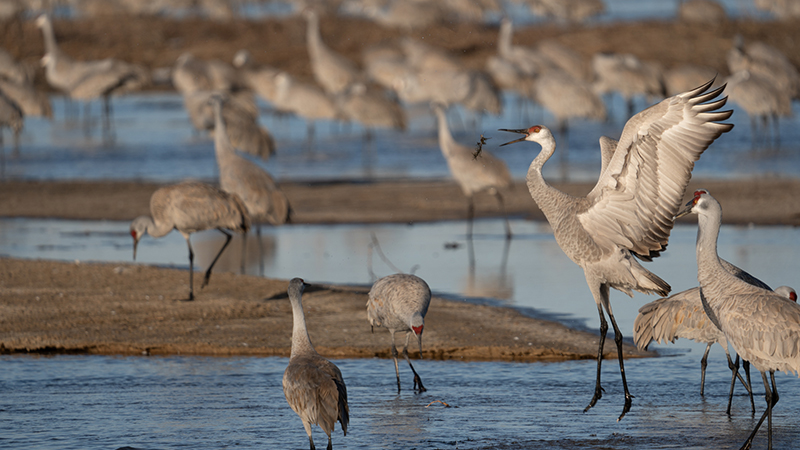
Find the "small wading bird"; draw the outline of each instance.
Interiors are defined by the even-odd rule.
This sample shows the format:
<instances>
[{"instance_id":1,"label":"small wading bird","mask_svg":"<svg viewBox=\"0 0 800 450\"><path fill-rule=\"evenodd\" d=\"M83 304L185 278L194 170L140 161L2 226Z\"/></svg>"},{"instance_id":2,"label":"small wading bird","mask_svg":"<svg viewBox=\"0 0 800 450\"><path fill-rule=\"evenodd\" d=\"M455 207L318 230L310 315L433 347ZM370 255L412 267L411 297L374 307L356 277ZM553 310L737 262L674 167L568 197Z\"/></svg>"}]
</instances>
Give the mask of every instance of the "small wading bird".
<instances>
[{"instance_id":1,"label":"small wading bird","mask_svg":"<svg viewBox=\"0 0 800 450\"><path fill-rule=\"evenodd\" d=\"M408 274L396 274L387 276L376 281L370 290L367 305L367 313L369 322L372 327L378 326L387 328L392 336L391 352L396 370L398 393L401 389L397 357L398 353L395 342L395 333L406 331L406 338L403 350L403 355L410 367L414 375L414 390L418 389L422 392L427 391L409 359L407 350L410 337L412 333L417 337L420 351L420 358L422 358L422 347L421 343L425 317L430 303L431 295L430 289L426 282L417 276Z\"/></svg>"},{"instance_id":2,"label":"small wading bird","mask_svg":"<svg viewBox=\"0 0 800 450\"><path fill-rule=\"evenodd\" d=\"M722 214L721 205L705 190L698 190L691 201L675 217L679 217L691 213L698 214L698 230L696 252L698 275L703 306L712 322L722 331L737 353L761 372L765 390L766 410L741 448L745 450L751 447L753 439L764 420L768 417L768 448L772 450L772 410L779 398L776 388L774 372L778 370L796 374L800 373L800 304L789 301L775 292L746 283L728 272L718 256L717 246Z\"/></svg>"},{"instance_id":3,"label":"small wading bird","mask_svg":"<svg viewBox=\"0 0 800 450\"><path fill-rule=\"evenodd\" d=\"M729 367L732 372L728 403L726 413L730 415L735 381L737 376L749 393L753 413L755 412L749 372L749 363L745 360L746 383L738 373L739 357L733 363L728 350L728 342L721 330L714 325L703 310L699 286L673 295L667 298L662 298L642 306L634 322L634 341L639 349L646 349L652 341L663 342L673 342L679 338L691 339L698 342L707 344L701 363L701 386L700 395L704 396L704 384L708 355L713 344L719 343L725 351ZM771 289L764 283L746 272L724 260L719 260L726 270L738 278L750 284L766 289ZM793 287L781 286L774 291L789 300L796 301L797 295Z\"/></svg>"},{"instance_id":4,"label":"small wading bird","mask_svg":"<svg viewBox=\"0 0 800 450\"><path fill-rule=\"evenodd\" d=\"M184 182L179 184L163 187L153 193L150 202L151 216L140 216L133 220L130 226L130 233L134 240L133 257L135 261L138 241L146 234L158 238L164 236L174 229L178 230L186 240L189 252L189 301L193 300L193 263L194 255L189 236L195 232L216 228L226 236L226 241L211 263L205 273L202 287L208 284L212 268L233 237L225 229L246 234L250 226L250 220L245 206L238 196L223 191L213 186L198 182Z\"/></svg>"},{"instance_id":5,"label":"small wading bird","mask_svg":"<svg viewBox=\"0 0 800 450\"><path fill-rule=\"evenodd\" d=\"M648 262L666 248L674 217L679 208L695 162L710 144L734 125L717 122L729 118L732 111L718 111L726 102L726 98L717 99L723 88L707 92L713 80L698 88L667 99L633 116L626 124L614 151L604 168L594 189L585 197L572 197L552 187L543 178L542 167L555 151L555 140L549 129L539 125L519 130L500 130L520 133L526 136L502 145L523 141L537 142L543 148L530 165L527 176L529 192L550 223L556 240L566 255L583 269L600 317L600 331L595 392L585 411L594 406L602 395L600 379L605 337L608 327L604 314L609 316L613 327L626 402L618 421L630 410L632 400L625 377L622 348L622 336L612 312L608 289L612 287L632 296L632 290L666 296L671 288L666 282L643 267L634 256ZM601 138L601 147L614 144L612 139ZM602 154L609 155L611 150L605 147Z\"/></svg>"},{"instance_id":6,"label":"small wading bird","mask_svg":"<svg viewBox=\"0 0 800 450\"><path fill-rule=\"evenodd\" d=\"M315 450L311 428L312 423L320 426L328 437L327 449L332 450L331 434L337 421L341 423L342 431L346 437L349 420L349 411L346 386L341 373L337 366L317 353L310 340L307 329L301 299L303 291L306 285L302 279L295 278L290 281L288 293L293 313L292 343L290 360L283 377L283 389L287 402L300 418L307 433L311 450Z\"/></svg>"}]
</instances>

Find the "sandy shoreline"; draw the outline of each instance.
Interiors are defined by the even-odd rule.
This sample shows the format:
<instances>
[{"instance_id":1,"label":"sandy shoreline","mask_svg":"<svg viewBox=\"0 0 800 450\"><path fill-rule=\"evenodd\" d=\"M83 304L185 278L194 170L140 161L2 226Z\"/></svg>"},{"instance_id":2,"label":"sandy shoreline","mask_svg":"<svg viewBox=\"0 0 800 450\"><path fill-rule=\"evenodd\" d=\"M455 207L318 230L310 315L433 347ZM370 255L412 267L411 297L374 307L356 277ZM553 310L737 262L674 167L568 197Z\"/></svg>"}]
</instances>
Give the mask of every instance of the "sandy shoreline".
<instances>
[{"instance_id":1,"label":"sandy shoreline","mask_svg":"<svg viewBox=\"0 0 800 450\"><path fill-rule=\"evenodd\" d=\"M128 264L82 264L7 258L0 260L0 353L182 354L213 355L288 355L292 313L285 295L287 281L215 272L209 287L199 291L197 302L181 302L188 290L186 271ZM435 298L426 323L424 354L427 358L449 359L530 361L594 358L598 339L595 334L572 330L558 323L525 317L516 310ZM398 181L378 183L282 184L295 210L295 223L410 222L463 218L465 202L456 185L449 181ZM148 212L149 196L159 185L130 182L4 182L0 184L0 217L26 217L104 220L125 220ZM365 309L366 287L321 287L308 291L304 299L314 342L322 353L331 357L389 357L388 332L369 333ZM727 224L800 225L800 180L766 180L693 182L689 189L707 187L725 206ZM521 183L507 196L511 214L535 220L542 216ZM490 197L481 197L477 207L478 215L497 215L496 208ZM558 185L567 192L580 194L590 190L588 184ZM627 356L653 355L626 346Z\"/></svg>"}]
</instances>

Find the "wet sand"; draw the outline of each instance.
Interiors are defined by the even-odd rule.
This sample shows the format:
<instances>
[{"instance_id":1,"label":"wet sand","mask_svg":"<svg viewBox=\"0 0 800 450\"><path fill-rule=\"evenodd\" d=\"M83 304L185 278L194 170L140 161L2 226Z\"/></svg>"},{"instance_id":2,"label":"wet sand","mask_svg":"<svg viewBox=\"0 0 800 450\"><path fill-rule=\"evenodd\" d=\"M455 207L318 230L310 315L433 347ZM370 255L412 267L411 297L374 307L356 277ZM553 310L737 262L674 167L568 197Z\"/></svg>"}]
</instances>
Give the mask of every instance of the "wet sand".
<instances>
[{"instance_id":1,"label":"wet sand","mask_svg":"<svg viewBox=\"0 0 800 450\"><path fill-rule=\"evenodd\" d=\"M196 276L196 302L180 301L188 295L187 271L127 264L82 264L6 258L0 260L0 352L135 354L289 355L292 313L285 292L287 281L215 272L208 287L201 290ZM424 357L445 359L526 361L594 358L596 350L597 335L573 330L557 323L526 317L511 309L434 298L426 322ZM295 212L292 220L297 223L383 222L411 222L463 218L465 202L456 185L449 181L401 181L377 183L283 184ZM0 217L40 217L101 220L129 220L148 211L149 196L159 185L122 182L0 182ZM389 335L384 329L370 334L365 309L367 288L321 286L309 290L304 298L312 339L323 354L333 357L389 357ZM726 223L800 224L800 181L768 179L749 181L693 182L690 189L706 187L726 206ZM512 214L537 220L542 215L521 183L508 194L508 205ZM478 215L497 215L495 205L488 196L477 204ZM580 194L589 191L589 184L557 185L569 193ZM648 356L626 345L627 356ZM607 345L607 356L613 358L613 345ZM587 308L592 308L587 291Z\"/></svg>"}]
</instances>

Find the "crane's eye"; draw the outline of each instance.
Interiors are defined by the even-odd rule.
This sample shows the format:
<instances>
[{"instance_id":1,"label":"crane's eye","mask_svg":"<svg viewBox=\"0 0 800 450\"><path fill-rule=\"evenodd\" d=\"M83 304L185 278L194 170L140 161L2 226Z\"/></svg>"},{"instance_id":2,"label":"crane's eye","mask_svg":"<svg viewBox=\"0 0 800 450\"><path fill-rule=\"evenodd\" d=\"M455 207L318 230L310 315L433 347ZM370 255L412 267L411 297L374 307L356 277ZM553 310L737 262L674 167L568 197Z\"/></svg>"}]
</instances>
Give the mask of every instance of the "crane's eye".
<instances>
[{"instance_id":1,"label":"crane's eye","mask_svg":"<svg viewBox=\"0 0 800 450\"><path fill-rule=\"evenodd\" d=\"M537 133L541 131L541 127L539 126L534 126L529 129L530 133Z\"/></svg>"}]
</instances>

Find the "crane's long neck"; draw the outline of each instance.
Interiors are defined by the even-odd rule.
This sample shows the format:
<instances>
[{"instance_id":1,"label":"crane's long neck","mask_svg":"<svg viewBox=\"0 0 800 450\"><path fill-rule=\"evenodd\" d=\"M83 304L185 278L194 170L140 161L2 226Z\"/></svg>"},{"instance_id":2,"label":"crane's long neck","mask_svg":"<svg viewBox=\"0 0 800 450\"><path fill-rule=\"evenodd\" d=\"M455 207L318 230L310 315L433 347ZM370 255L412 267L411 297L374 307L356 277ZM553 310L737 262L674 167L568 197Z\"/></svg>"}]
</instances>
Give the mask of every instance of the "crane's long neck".
<instances>
[{"instance_id":1,"label":"crane's long neck","mask_svg":"<svg viewBox=\"0 0 800 450\"><path fill-rule=\"evenodd\" d=\"M715 312L725 290L734 284L742 282L726 270L720 261L717 251L717 243L721 221L721 209L718 204L709 206L709 210L702 212L698 215L698 231L696 247L696 254L698 269L698 280L704 294L704 306L710 307Z\"/></svg>"},{"instance_id":2,"label":"crane's long neck","mask_svg":"<svg viewBox=\"0 0 800 450\"><path fill-rule=\"evenodd\" d=\"M500 27L498 39L498 52L500 56L505 57L509 57L511 52L512 36L513 30L512 25L510 21L503 21Z\"/></svg>"},{"instance_id":3,"label":"crane's long neck","mask_svg":"<svg viewBox=\"0 0 800 450\"><path fill-rule=\"evenodd\" d=\"M319 26L319 17L315 14L310 14L307 19L307 29L306 36L309 52L316 55L324 44L322 42Z\"/></svg>"},{"instance_id":4,"label":"crane's long neck","mask_svg":"<svg viewBox=\"0 0 800 450\"><path fill-rule=\"evenodd\" d=\"M299 295L294 295L294 293L290 293L290 297L293 313L293 326L292 339L291 358L310 354L317 354L310 340L308 333L303 310L301 299Z\"/></svg>"},{"instance_id":5,"label":"crane's long neck","mask_svg":"<svg viewBox=\"0 0 800 450\"><path fill-rule=\"evenodd\" d=\"M526 180L529 192L531 196L550 222L553 223L553 219L558 215L559 211L565 211L564 202L571 198L562 192L548 184L544 178L542 172L543 166L554 153L556 145L554 138L550 135L539 142L542 148L540 152L530 165L527 173Z\"/></svg>"},{"instance_id":6,"label":"crane's long neck","mask_svg":"<svg viewBox=\"0 0 800 450\"><path fill-rule=\"evenodd\" d=\"M136 220L142 224L145 232L155 238L158 238L166 235L174 228L174 224L164 221L155 220L149 216L141 216L134 220Z\"/></svg>"},{"instance_id":7,"label":"crane's long neck","mask_svg":"<svg viewBox=\"0 0 800 450\"><path fill-rule=\"evenodd\" d=\"M455 142L449 129L445 112L438 107L435 111L437 117L438 127L438 138L441 151L446 154L450 153L455 146L452 144Z\"/></svg>"},{"instance_id":8,"label":"crane's long neck","mask_svg":"<svg viewBox=\"0 0 800 450\"><path fill-rule=\"evenodd\" d=\"M222 113L222 103L216 100L214 104L215 124L214 133L215 153L219 164L220 161L230 157L230 155L235 155L234 149L228 136L227 129Z\"/></svg>"},{"instance_id":9,"label":"crane's long neck","mask_svg":"<svg viewBox=\"0 0 800 450\"><path fill-rule=\"evenodd\" d=\"M48 18L47 20L43 21L41 28L42 30L44 40L46 53L51 55L52 57L61 56L54 34L52 24Z\"/></svg>"}]
</instances>

